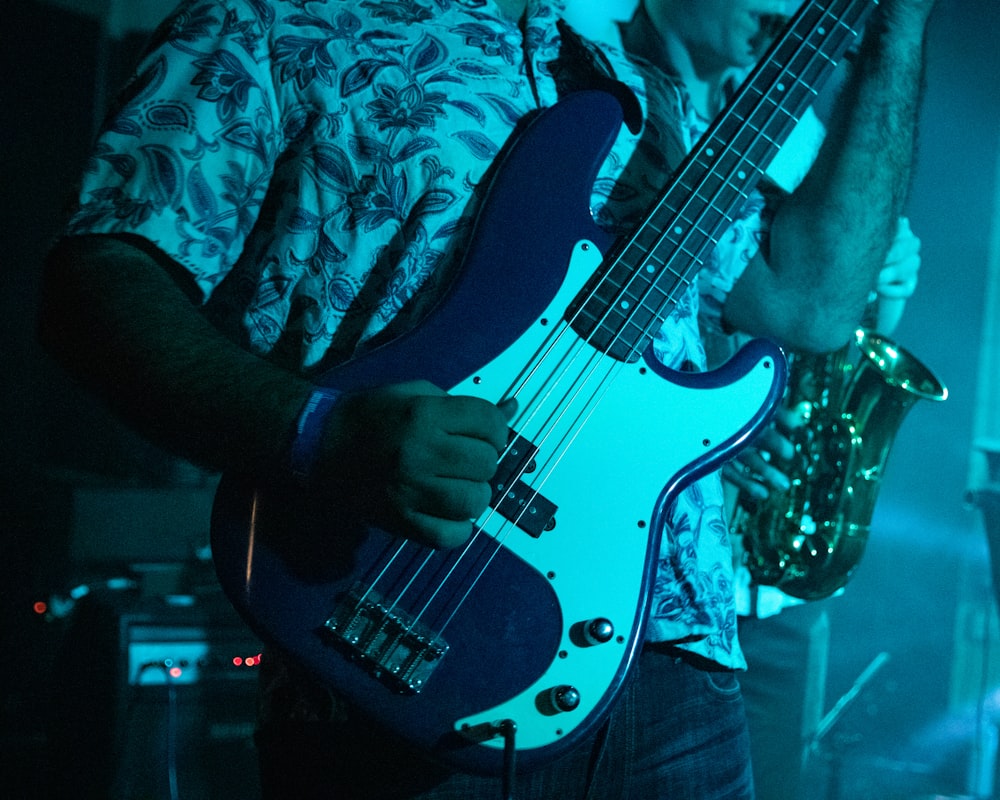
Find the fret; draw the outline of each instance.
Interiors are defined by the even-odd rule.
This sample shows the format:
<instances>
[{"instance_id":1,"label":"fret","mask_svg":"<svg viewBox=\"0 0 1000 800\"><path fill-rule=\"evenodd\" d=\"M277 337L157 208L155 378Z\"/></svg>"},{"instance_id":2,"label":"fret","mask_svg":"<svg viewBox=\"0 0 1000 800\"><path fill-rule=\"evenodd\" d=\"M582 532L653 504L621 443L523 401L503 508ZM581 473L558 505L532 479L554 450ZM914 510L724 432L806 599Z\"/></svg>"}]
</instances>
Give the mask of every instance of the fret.
<instances>
[{"instance_id":1,"label":"fret","mask_svg":"<svg viewBox=\"0 0 1000 800\"><path fill-rule=\"evenodd\" d=\"M732 193L733 189L732 184L720 183L715 191L710 194L706 191L699 191L691 195L691 199L697 202L702 210L702 216L710 216L716 219L715 230L708 234L711 238L717 238L719 225L727 225L734 220L731 208L731 203L726 202L728 194Z\"/></svg>"},{"instance_id":2,"label":"fret","mask_svg":"<svg viewBox=\"0 0 1000 800\"><path fill-rule=\"evenodd\" d=\"M656 283L649 284L649 286L642 303L643 308L652 309L657 315L670 302L672 298L663 287Z\"/></svg>"},{"instance_id":3,"label":"fret","mask_svg":"<svg viewBox=\"0 0 1000 800\"><path fill-rule=\"evenodd\" d=\"M773 135L774 131L782 131L785 127L794 125L798 121L799 116L787 110L777 113L772 109L758 107L753 110L746 121L746 127L756 134L756 139L761 139L777 149L776 142Z\"/></svg>"},{"instance_id":4,"label":"fret","mask_svg":"<svg viewBox=\"0 0 1000 800\"><path fill-rule=\"evenodd\" d=\"M713 231L705 229L702 225L706 220L704 213L697 219L690 218L682 211L675 216L673 223L665 233L667 238L681 246L681 239L686 241L693 237L711 240L714 245Z\"/></svg>"},{"instance_id":5,"label":"fret","mask_svg":"<svg viewBox=\"0 0 1000 800\"><path fill-rule=\"evenodd\" d=\"M634 304L649 304L651 296L666 296L666 290L656 285L663 275L671 270L670 265L651 256L641 270L630 266L624 254L594 289L594 295L609 306L624 300ZM681 273L674 272L674 279L682 279ZM624 282L620 281L623 276L628 279Z\"/></svg>"},{"instance_id":6,"label":"fret","mask_svg":"<svg viewBox=\"0 0 1000 800\"><path fill-rule=\"evenodd\" d=\"M657 261L666 264L682 262L694 264L699 267L703 265L705 253L717 244L718 236L707 234L699 229L687 228L681 225L676 225L661 241L656 251ZM717 228L723 227L713 218ZM680 270L677 274L684 274Z\"/></svg>"},{"instance_id":7,"label":"fret","mask_svg":"<svg viewBox=\"0 0 1000 800\"><path fill-rule=\"evenodd\" d=\"M874 0L831 0L825 3L806 2L703 138L689 154L643 224L619 245L619 249L600 269L566 313L574 329L595 346L621 360L634 361L686 291L780 147L877 4Z\"/></svg>"},{"instance_id":8,"label":"fret","mask_svg":"<svg viewBox=\"0 0 1000 800\"><path fill-rule=\"evenodd\" d=\"M600 348L626 361L634 361L640 354L634 349L644 336L648 327L655 321L655 315L647 309L641 307L626 314L617 308L610 310L593 343Z\"/></svg>"},{"instance_id":9,"label":"fret","mask_svg":"<svg viewBox=\"0 0 1000 800\"><path fill-rule=\"evenodd\" d=\"M662 234L662 228L656 224L655 219L659 214L654 211L636 230L626 245L629 248L634 248L645 251L653 250Z\"/></svg>"},{"instance_id":10,"label":"fret","mask_svg":"<svg viewBox=\"0 0 1000 800\"><path fill-rule=\"evenodd\" d=\"M638 267L634 268L636 279L641 281L652 290L666 292L666 288L660 289L657 282L672 284L681 282L684 278L683 271L676 270L671 264L677 260L674 255L664 259L660 259L660 250L645 256L645 260L641 265L641 272ZM698 257L682 249L677 254L682 256L685 262ZM622 264L627 263L623 255Z\"/></svg>"},{"instance_id":11,"label":"fret","mask_svg":"<svg viewBox=\"0 0 1000 800\"><path fill-rule=\"evenodd\" d=\"M746 155L739 154L732 149L710 161L710 168L705 170L698 185L689 187L692 193L697 192L707 201L715 197L715 193L721 185L739 186L752 177L758 177L762 172L757 163L759 159L751 158L752 154L764 148L768 150L775 149L772 139L767 138L746 144L750 154ZM700 168L703 161L699 158L693 163ZM760 154L766 157L766 152Z\"/></svg>"},{"instance_id":12,"label":"fret","mask_svg":"<svg viewBox=\"0 0 1000 800\"><path fill-rule=\"evenodd\" d=\"M684 270L678 270L673 265L680 263L702 266L706 240L702 238L692 242L689 237L684 237L684 229L680 228L680 233L673 232L660 240L654 250L646 254L636 249L637 256L633 259L640 262L644 257L648 264L656 269L652 271L635 272L633 280L648 286L659 280L668 279L680 279L684 277ZM632 255L632 251L627 251L622 258L622 263L629 263L624 257Z\"/></svg>"},{"instance_id":13,"label":"fret","mask_svg":"<svg viewBox=\"0 0 1000 800\"><path fill-rule=\"evenodd\" d=\"M588 339L592 345L623 361L634 361L639 357L644 339L658 328L673 306L672 299L661 292L654 295L657 302L634 302L620 299L612 306L593 299L576 312L571 319L575 328L584 319L588 321L593 330Z\"/></svg>"},{"instance_id":14,"label":"fret","mask_svg":"<svg viewBox=\"0 0 1000 800\"><path fill-rule=\"evenodd\" d=\"M652 256L646 260L641 271L637 269L635 271L637 280L641 280L646 288L646 293L654 293L665 297L669 296L669 288L684 284L686 280L685 275L672 267L671 262L677 260L672 258L662 262ZM622 263L627 263L623 256Z\"/></svg>"},{"instance_id":15,"label":"fret","mask_svg":"<svg viewBox=\"0 0 1000 800\"><path fill-rule=\"evenodd\" d=\"M671 217L667 226L671 240L678 244L685 255L693 257L698 256L700 247L706 243L714 245L720 236L720 228L728 226L734 218L732 197L744 199L749 195L743 188L714 175L703 181L698 190L683 198L678 198L675 204L679 208Z\"/></svg>"},{"instance_id":16,"label":"fret","mask_svg":"<svg viewBox=\"0 0 1000 800\"><path fill-rule=\"evenodd\" d=\"M603 278L600 286L595 290L598 294L606 299L613 299L620 290L628 283L631 276L618 264L616 268L608 272Z\"/></svg>"},{"instance_id":17,"label":"fret","mask_svg":"<svg viewBox=\"0 0 1000 800\"><path fill-rule=\"evenodd\" d=\"M627 288L620 287L616 290L610 287L605 281L595 290L594 297L591 302L620 312L624 312L643 305L643 299L640 287L635 287L630 284Z\"/></svg>"},{"instance_id":18,"label":"fret","mask_svg":"<svg viewBox=\"0 0 1000 800\"><path fill-rule=\"evenodd\" d=\"M604 317L606 313L606 308L595 303L593 304L585 304L579 307L571 308L566 318L575 326L593 330L598 329L601 321Z\"/></svg>"}]
</instances>

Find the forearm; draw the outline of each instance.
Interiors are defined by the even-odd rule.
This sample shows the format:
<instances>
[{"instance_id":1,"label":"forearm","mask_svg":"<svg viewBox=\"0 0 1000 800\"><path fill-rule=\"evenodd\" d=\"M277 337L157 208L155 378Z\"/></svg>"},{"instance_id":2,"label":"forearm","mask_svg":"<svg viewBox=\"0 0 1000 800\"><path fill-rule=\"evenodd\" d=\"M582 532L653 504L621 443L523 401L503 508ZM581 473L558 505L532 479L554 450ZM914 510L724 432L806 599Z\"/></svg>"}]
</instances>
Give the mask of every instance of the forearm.
<instances>
[{"instance_id":1,"label":"forearm","mask_svg":"<svg viewBox=\"0 0 1000 800\"><path fill-rule=\"evenodd\" d=\"M753 333L773 335L797 349L830 350L844 343L861 319L869 293L876 284L907 196L914 155L918 109L923 77L923 42L926 13L908 2L883 7L871 23L851 77L838 100L827 137L811 170L796 191L776 207L766 252L767 270L759 270L741 289L744 297L727 307L727 320ZM767 322L761 303L770 305L773 318Z\"/></svg>"},{"instance_id":2,"label":"forearm","mask_svg":"<svg viewBox=\"0 0 1000 800\"><path fill-rule=\"evenodd\" d=\"M47 262L39 334L50 352L72 373L104 399L124 419L157 443L208 467L260 473L274 471L285 450L294 420L311 385L305 380L237 347L207 322L153 253L110 236L67 239L55 248Z\"/></svg>"},{"instance_id":3,"label":"forearm","mask_svg":"<svg viewBox=\"0 0 1000 800\"><path fill-rule=\"evenodd\" d=\"M40 338L65 367L106 400L119 415L153 440L206 466L266 478L291 479L289 453L293 428L314 385L304 378L243 350L207 322L171 275L174 265L155 251L105 235L65 240L51 253L47 266L40 320ZM438 547L455 547L469 538L472 520L486 508L498 459L506 444L512 404L500 408L484 399L451 395L424 380L348 392L317 424L323 425L315 459L302 477L319 494L341 507L366 514L385 528Z\"/></svg>"}]
</instances>

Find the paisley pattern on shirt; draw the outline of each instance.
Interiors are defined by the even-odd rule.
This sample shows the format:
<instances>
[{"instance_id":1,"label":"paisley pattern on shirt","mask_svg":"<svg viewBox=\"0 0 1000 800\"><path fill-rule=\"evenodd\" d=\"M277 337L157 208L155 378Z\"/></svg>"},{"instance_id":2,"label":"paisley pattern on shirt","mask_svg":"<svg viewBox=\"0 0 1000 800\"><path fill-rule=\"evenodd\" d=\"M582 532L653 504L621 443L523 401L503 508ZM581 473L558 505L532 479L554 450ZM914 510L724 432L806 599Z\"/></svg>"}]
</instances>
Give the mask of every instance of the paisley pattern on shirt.
<instances>
[{"instance_id":1,"label":"paisley pattern on shirt","mask_svg":"<svg viewBox=\"0 0 1000 800\"><path fill-rule=\"evenodd\" d=\"M593 195L594 217L606 228L622 232L633 225L691 142L680 89L670 78L610 45L597 47L558 32L562 2L531 0L522 27L501 17L491 0L189 0L160 28L135 78L120 97L93 152L70 233L129 232L145 237L186 268L204 300L205 313L229 336L254 352L303 373L347 357L392 323L393 331L413 326L447 285L465 241L487 169L523 116L557 101L562 91L605 80L608 67L634 92L646 116L638 135L624 129L598 176ZM742 666L732 608L731 565L718 476L708 476L686 490L674 507L664 539L649 636L679 642L727 666ZM698 294L692 286L655 339L654 352L668 367L702 369L706 361L698 329Z\"/></svg>"}]
</instances>

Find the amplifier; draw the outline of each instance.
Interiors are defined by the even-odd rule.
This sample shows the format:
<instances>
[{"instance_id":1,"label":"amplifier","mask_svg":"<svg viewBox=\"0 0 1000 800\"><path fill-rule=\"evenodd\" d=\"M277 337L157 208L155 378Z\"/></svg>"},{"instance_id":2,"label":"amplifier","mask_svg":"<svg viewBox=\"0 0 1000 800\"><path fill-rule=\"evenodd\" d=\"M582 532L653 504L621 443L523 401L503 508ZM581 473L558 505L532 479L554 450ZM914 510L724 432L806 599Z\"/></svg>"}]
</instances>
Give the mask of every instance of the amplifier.
<instances>
[{"instance_id":1,"label":"amplifier","mask_svg":"<svg viewBox=\"0 0 1000 800\"><path fill-rule=\"evenodd\" d=\"M156 620L143 617L126 616L122 621L122 649L125 655L124 674L128 686L190 685L204 682L225 683L254 681L261 656L260 643L239 628L230 629Z\"/></svg>"},{"instance_id":2,"label":"amplifier","mask_svg":"<svg viewBox=\"0 0 1000 800\"><path fill-rule=\"evenodd\" d=\"M253 798L259 795L256 755L253 745L257 676L261 647L219 593L206 597L174 597L143 599L120 596L88 598L77 608L61 654L50 740L54 767L52 796L69 798L214 800L221 797Z\"/></svg>"}]
</instances>

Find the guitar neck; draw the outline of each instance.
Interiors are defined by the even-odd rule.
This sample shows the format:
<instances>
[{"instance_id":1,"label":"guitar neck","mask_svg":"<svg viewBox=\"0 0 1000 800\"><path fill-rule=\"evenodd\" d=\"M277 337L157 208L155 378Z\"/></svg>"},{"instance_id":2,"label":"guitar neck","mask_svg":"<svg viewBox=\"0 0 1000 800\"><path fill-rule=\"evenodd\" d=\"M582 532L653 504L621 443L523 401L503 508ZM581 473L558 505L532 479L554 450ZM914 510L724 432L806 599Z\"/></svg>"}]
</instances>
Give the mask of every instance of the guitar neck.
<instances>
[{"instance_id":1,"label":"guitar neck","mask_svg":"<svg viewBox=\"0 0 1000 800\"><path fill-rule=\"evenodd\" d=\"M696 277L697 272L733 220L781 146L860 31L878 0L832 0L828 2L805 2L675 173L671 182L633 235L623 240L595 276L571 311L573 328L597 348L624 361L636 360Z\"/></svg>"}]
</instances>

